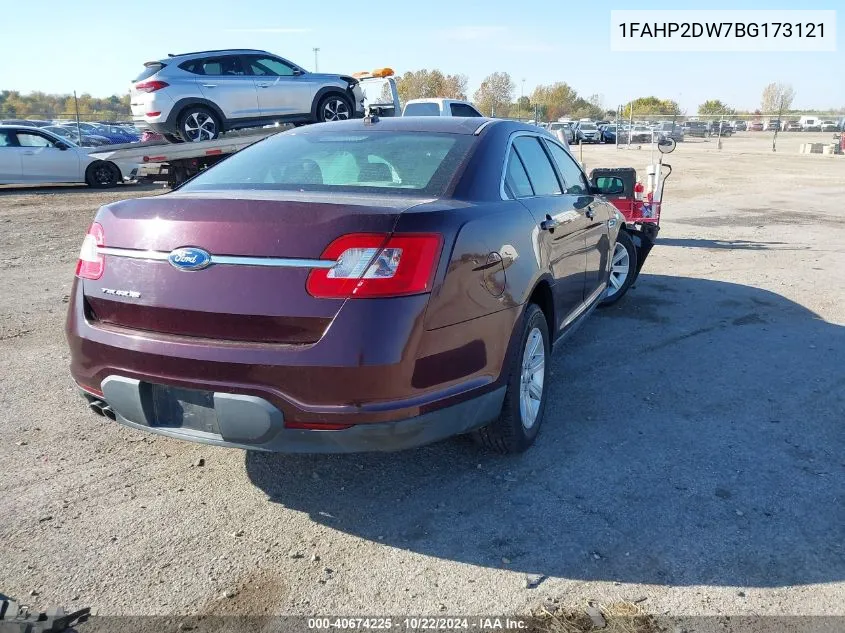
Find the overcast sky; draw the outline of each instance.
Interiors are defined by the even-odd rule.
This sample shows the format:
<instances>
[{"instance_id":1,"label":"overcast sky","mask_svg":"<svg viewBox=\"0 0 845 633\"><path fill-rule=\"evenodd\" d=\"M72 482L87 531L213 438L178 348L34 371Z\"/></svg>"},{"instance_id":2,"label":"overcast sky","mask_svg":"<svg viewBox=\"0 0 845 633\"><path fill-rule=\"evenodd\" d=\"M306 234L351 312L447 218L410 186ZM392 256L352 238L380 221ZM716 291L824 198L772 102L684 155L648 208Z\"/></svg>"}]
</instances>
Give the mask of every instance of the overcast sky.
<instances>
[{"instance_id":1,"label":"overcast sky","mask_svg":"<svg viewBox=\"0 0 845 633\"><path fill-rule=\"evenodd\" d=\"M400 74L407 70L438 68L447 73L463 73L469 76L470 97L487 73L508 71L516 82L516 98L523 87L528 96L537 84L566 81L585 98L597 92L610 109L635 97L650 95L673 99L692 112L706 99L721 99L737 109L758 108L763 87L774 80L793 84L797 94L793 108L845 108L845 56L842 42L833 53L614 53L610 51L610 9L704 8L708 9L797 8L794 2L723 2L712 0L696 5L644 0L637 2L594 0L583 3L541 0L521 3L510 0L434 0L403 2L284 2L265 0L204 0L200 2L151 5L108 3L80 0L65 2L33 0L5 3L0 24L0 89L68 93L74 90L100 96L126 92L144 62L175 53L207 49L241 47L266 49L313 70L315 47L319 47L319 69L326 72L349 73L388 65ZM842 1L819 0L802 9L839 9L838 27L845 11Z\"/></svg>"}]
</instances>

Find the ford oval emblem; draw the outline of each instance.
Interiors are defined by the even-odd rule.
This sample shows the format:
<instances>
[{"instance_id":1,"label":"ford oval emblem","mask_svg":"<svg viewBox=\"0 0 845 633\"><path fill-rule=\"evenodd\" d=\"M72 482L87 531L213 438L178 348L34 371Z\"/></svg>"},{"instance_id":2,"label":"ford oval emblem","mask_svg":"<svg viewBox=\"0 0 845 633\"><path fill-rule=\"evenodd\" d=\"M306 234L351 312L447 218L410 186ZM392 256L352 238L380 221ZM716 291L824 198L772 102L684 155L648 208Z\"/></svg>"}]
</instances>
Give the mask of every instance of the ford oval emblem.
<instances>
[{"instance_id":1,"label":"ford oval emblem","mask_svg":"<svg viewBox=\"0 0 845 633\"><path fill-rule=\"evenodd\" d=\"M173 250L168 257L170 264L179 270L188 271L195 271L203 269L211 265L212 261L211 255L203 249L191 247L184 247Z\"/></svg>"}]
</instances>

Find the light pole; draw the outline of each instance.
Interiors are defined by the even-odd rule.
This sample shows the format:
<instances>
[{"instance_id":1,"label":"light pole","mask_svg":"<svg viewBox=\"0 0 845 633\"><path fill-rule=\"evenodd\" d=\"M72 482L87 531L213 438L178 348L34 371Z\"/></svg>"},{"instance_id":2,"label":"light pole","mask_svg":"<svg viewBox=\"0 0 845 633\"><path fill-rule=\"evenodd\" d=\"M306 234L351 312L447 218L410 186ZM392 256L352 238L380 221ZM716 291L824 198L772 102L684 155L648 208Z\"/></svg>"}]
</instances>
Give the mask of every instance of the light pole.
<instances>
[{"instance_id":1,"label":"light pole","mask_svg":"<svg viewBox=\"0 0 845 633\"><path fill-rule=\"evenodd\" d=\"M315 67L315 73L319 72L318 63L318 54L321 48L315 47L312 49L314 53Z\"/></svg>"}]
</instances>

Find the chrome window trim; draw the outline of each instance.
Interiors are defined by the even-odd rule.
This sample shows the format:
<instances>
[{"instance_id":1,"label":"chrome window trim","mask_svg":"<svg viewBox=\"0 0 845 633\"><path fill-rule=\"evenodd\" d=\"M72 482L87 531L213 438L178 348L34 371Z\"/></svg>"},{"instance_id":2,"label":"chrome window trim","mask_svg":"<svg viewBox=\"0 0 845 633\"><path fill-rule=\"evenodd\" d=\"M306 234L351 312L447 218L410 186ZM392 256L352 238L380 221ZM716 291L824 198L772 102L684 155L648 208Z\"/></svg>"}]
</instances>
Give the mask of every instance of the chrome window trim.
<instances>
[{"instance_id":1,"label":"chrome window trim","mask_svg":"<svg viewBox=\"0 0 845 633\"><path fill-rule=\"evenodd\" d=\"M570 158L579 170L584 178L584 183L589 186L590 181L582 166L569 150L559 143L556 139L544 137L545 142L553 144L563 150ZM552 156L552 161L555 168L559 173L559 176L564 179L564 184L567 184L564 177Z\"/></svg>"},{"instance_id":2,"label":"chrome window trim","mask_svg":"<svg viewBox=\"0 0 845 633\"><path fill-rule=\"evenodd\" d=\"M321 259L287 258L243 256L211 255L210 264L290 268L314 268L329 269L337 265L336 261ZM103 255L158 261L167 261L170 255L169 251L140 250L119 248L100 247L96 250Z\"/></svg>"},{"instance_id":3,"label":"chrome window trim","mask_svg":"<svg viewBox=\"0 0 845 633\"><path fill-rule=\"evenodd\" d=\"M500 196L502 200L512 200L527 199L547 196L525 196L517 198L509 198L506 193L505 186L505 182L507 171L507 167L511 152L513 148L513 143L516 138L523 136L535 137L542 144L542 140L552 138L547 134L524 130L512 132L508 139L508 146L506 150L504 162L502 169L500 183ZM560 175L557 167L552 158L548 156L547 157L555 174L556 178L560 179ZM562 190L564 184L559 182ZM566 195L562 193L552 195Z\"/></svg>"}]
</instances>

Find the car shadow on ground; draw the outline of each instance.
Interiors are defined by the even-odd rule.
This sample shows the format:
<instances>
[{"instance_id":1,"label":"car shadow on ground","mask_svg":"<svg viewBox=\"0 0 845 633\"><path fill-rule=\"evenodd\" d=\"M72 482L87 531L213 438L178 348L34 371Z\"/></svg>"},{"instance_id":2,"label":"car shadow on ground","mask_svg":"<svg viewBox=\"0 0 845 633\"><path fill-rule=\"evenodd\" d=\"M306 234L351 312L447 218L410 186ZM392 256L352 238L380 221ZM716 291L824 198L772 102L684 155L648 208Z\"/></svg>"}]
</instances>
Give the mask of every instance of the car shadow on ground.
<instances>
[{"instance_id":1,"label":"car shadow on ground","mask_svg":"<svg viewBox=\"0 0 845 633\"><path fill-rule=\"evenodd\" d=\"M742 285L698 279L643 274L626 300L597 314L555 356L545 425L536 445L523 456L506 457L487 454L463 437L413 451L390 454L304 456L252 453L246 455L247 476L274 502L305 513L327 527L412 552L473 564L566 578L680 585L780 586L845 580L845 329L774 293Z\"/></svg>"},{"instance_id":2,"label":"car shadow on ground","mask_svg":"<svg viewBox=\"0 0 845 633\"><path fill-rule=\"evenodd\" d=\"M84 184L27 185L0 185L0 196L7 195L35 195L70 194L123 193L154 192L163 190L162 184L152 183L133 183L121 183L114 187L105 189L97 189Z\"/></svg>"},{"instance_id":3,"label":"car shadow on ground","mask_svg":"<svg viewBox=\"0 0 845 633\"><path fill-rule=\"evenodd\" d=\"M659 246L669 246L693 248L700 248L734 250L809 250L809 246L797 248L790 246L791 242L764 242L741 240L721 240L689 238L659 238Z\"/></svg>"}]
</instances>

